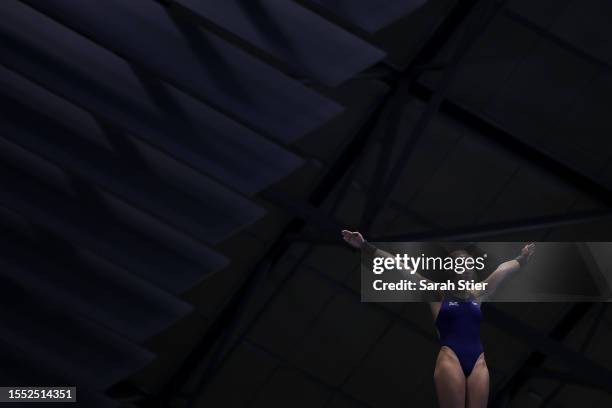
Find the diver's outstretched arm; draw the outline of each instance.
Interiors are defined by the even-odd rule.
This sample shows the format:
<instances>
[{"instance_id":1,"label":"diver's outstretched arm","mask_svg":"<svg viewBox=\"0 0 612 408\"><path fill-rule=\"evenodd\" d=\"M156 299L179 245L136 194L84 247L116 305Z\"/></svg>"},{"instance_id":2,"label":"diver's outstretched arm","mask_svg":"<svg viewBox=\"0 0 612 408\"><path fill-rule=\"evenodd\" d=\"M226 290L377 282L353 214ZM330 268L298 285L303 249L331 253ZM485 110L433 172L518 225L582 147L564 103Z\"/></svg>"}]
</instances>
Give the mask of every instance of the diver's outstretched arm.
<instances>
[{"instance_id":1,"label":"diver's outstretched arm","mask_svg":"<svg viewBox=\"0 0 612 408\"><path fill-rule=\"evenodd\" d=\"M370 260L376 257L391 258L395 258L395 256L385 251L378 248L365 240L361 233L357 232L353 232L346 230L341 231L344 240L350 245L355 248L363 250L367 260ZM431 282L430 280L417 273L412 273L411 269L402 271L405 278L413 280L420 280L422 279Z\"/></svg>"},{"instance_id":2,"label":"diver's outstretched arm","mask_svg":"<svg viewBox=\"0 0 612 408\"><path fill-rule=\"evenodd\" d=\"M354 248L361 249L364 253L365 257L364 262L370 265L372 264L372 260L376 257L391 258L395 258L395 256L376 247L364 239L361 233L357 232L353 232L346 230L342 230L342 236L345 241ZM424 277L418 273L413 273L412 270L402 270L401 272L403 277L408 280L415 282L423 280L430 284L434 282ZM440 300L444 295L440 292L436 292L435 296L438 297L434 300L426 300L431 306L433 315L436 316L439 309ZM419 300L423 301L423 297L419 294Z\"/></svg>"},{"instance_id":3,"label":"diver's outstretched arm","mask_svg":"<svg viewBox=\"0 0 612 408\"><path fill-rule=\"evenodd\" d=\"M519 256L512 260L500 264L496 270L487 277L484 282L487 283L485 292L487 296L491 296L507 277L511 275L517 271L528 262L529 259L535 251L535 243L530 243L523 247Z\"/></svg>"}]
</instances>

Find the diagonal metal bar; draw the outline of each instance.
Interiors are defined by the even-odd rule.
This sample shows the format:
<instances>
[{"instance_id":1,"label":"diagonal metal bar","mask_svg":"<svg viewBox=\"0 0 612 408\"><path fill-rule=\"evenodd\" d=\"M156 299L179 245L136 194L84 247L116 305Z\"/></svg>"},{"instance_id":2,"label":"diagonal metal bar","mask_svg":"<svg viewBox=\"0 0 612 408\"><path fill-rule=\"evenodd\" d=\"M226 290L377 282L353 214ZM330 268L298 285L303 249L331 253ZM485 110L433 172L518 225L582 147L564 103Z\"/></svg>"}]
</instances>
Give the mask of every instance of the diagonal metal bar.
<instances>
[{"instance_id":1,"label":"diagonal metal bar","mask_svg":"<svg viewBox=\"0 0 612 408\"><path fill-rule=\"evenodd\" d=\"M324 280L338 291L346 294L353 298L357 302L361 302L361 296L359 292L352 288L336 281L321 271L303 263L308 254L307 253L293 259L294 268L286 274L279 287L282 287L284 282L288 281L298 268L299 265L304 265L303 270L307 273L315 275ZM436 340L430 331L428 331L407 319L399 313L387 308L380 304L374 303L371 305L389 320L389 324L398 324L419 335L428 341L435 342ZM231 345L223 357L225 361L236 348L241 344L255 345L247 339L246 335L254 325L257 318L256 316L241 335L234 336L230 336ZM256 345L259 349L264 350L271 355L284 364L303 371L282 357L260 345ZM327 388L331 388L335 392L337 392L346 397L352 398L338 387L334 387L317 379L317 383L322 384ZM263 306L263 310L272 302L273 298L269 298ZM362 406L365 403L360 402ZM256 315L260 316L261 312ZM275 293L279 293L278 289ZM310 375L309 378L314 378Z\"/></svg>"},{"instance_id":2,"label":"diagonal metal bar","mask_svg":"<svg viewBox=\"0 0 612 408\"><path fill-rule=\"evenodd\" d=\"M335 236L342 227L335 219L318 208L309 204L295 200L285 193L275 190L270 189L260 193L260 196L266 200L278 206L291 215L309 224L317 227L321 232Z\"/></svg>"},{"instance_id":3,"label":"diagonal metal bar","mask_svg":"<svg viewBox=\"0 0 612 408\"><path fill-rule=\"evenodd\" d=\"M495 392L492 399L492 407L502 407L509 402L512 396L520 387L528 376L529 370L540 365L549 357L567 364L575 372L592 383L606 382L608 384L612 383L612 371L597 362L585 357L582 353L576 351L564 345L561 341L573 328L578 320L583 318L593 305L586 303L578 303L573 306L565 316L548 335L512 317L498 308L487 305L486 314L490 323L499 328L528 343L536 351L529 356L511 379L500 385Z\"/></svg>"},{"instance_id":4,"label":"diagonal metal bar","mask_svg":"<svg viewBox=\"0 0 612 408\"><path fill-rule=\"evenodd\" d=\"M282 255L291 243L284 238L293 235L304 229L305 222L298 218L291 221L280 235L279 239L257 264L247 276L243 283L221 311L202 340L195 346L169 381L158 394L151 397L144 403L153 406L165 407L193 374L195 370L206 357L210 355L207 366L198 380L199 388L195 395L191 396L190 405L196 402L206 390L206 386L230 353L235 342L231 342L231 335L243 313L246 306L257 288L256 282L261 282L267 272ZM378 106L373 109L369 117L355 136L339 153L334 159L330 167L310 196L309 205L317 207L328 197L342 177L348 171L354 160L365 147L370 136L371 131L389 98L388 94L380 102ZM214 347L215 353L210 354Z\"/></svg>"},{"instance_id":5,"label":"diagonal metal bar","mask_svg":"<svg viewBox=\"0 0 612 408\"><path fill-rule=\"evenodd\" d=\"M560 227L604 220L612 217L612 209L603 209L548 216L542 216L518 220L473 226L435 230L431 231L385 236L376 236L371 239L379 242L414 241L420 241L437 240L441 241L450 240L465 240L488 237L492 236L537 230L547 228Z\"/></svg>"},{"instance_id":6,"label":"diagonal metal bar","mask_svg":"<svg viewBox=\"0 0 612 408\"><path fill-rule=\"evenodd\" d=\"M611 394L612 394L612 390L609 384L603 381L599 381L593 382L591 378L586 378L578 373L567 371L568 372L563 372L556 370L552 370L540 367L526 369L527 376L531 378L543 378L560 381L565 384L569 384L592 388ZM552 399L558 395L557 387L552 394L548 396L541 402L540 407L550 406L553 401ZM553 398L549 398L551 395Z\"/></svg>"},{"instance_id":7,"label":"diagonal metal bar","mask_svg":"<svg viewBox=\"0 0 612 408\"><path fill-rule=\"evenodd\" d=\"M540 407L543 408L548 407L558 395L567 383L575 384L579 383L583 385L599 388L607 392L612 393L608 383L593 383L581 376L573 372L571 373L557 373L561 381L549 395L541 402ZM583 341L579 350L582 354L585 352L598 328L607 309L608 303L603 303L599 308ZM547 373L542 372L543 368L539 368L540 372L538 373L538 369L533 369L527 372L531 376L538 375L543 376ZM552 373L548 373L548 378L553 378Z\"/></svg>"},{"instance_id":8,"label":"diagonal metal bar","mask_svg":"<svg viewBox=\"0 0 612 408\"><path fill-rule=\"evenodd\" d=\"M233 316L231 321L224 330L221 338L216 345L216 351L212 353L204 372L199 378L197 390L188 403L188 407L195 408L213 377L229 357L237 348L240 343L252 329L268 309L297 270L297 266L311 253L311 246L300 258L292 270L287 273L248 324L245 330L238 336L232 339L232 335L238 324L243 308ZM249 284L241 286L247 288L248 292L235 297L242 305L246 305L252 296L256 288L254 285ZM297 230L303 229L306 224L301 219L295 219L287 227L283 236L289 236ZM278 252L273 259L278 260L290 245L289 241L280 238L273 250L278 247ZM370 126L374 124L388 98L375 110ZM263 273L257 270L249 276L246 281L257 278L261 283ZM326 196L321 196L315 200L316 206L321 204ZM332 207L332 211L340 204L341 193ZM342 190L348 189L350 178L346 178ZM259 265L269 261L265 256ZM272 265L268 265L264 272L268 272ZM369 126L366 135L372 134ZM341 154L342 157L349 158L350 156ZM332 193L331 186L328 194ZM314 196L319 191L315 190ZM336 181L341 180L340 176ZM329 171L328 175L333 174Z\"/></svg>"},{"instance_id":9,"label":"diagonal metal bar","mask_svg":"<svg viewBox=\"0 0 612 408\"><path fill-rule=\"evenodd\" d=\"M585 51L572 43L553 33L549 29L542 27L520 14L508 8L503 11L505 16L531 30L543 37L582 59L608 72L612 71L612 64L605 60L597 57Z\"/></svg>"},{"instance_id":10,"label":"diagonal metal bar","mask_svg":"<svg viewBox=\"0 0 612 408\"><path fill-rule=\"evenodd\" d=\"M370 405L356 398L350 394L342 390L338 390L334 387L328 384L309 372L293 364L288 363L283 357L264 347L247 339L242 339L244 344L252 348L264 353L277 360L282 364L290 367L298 371L307 378L317 384L329 391L331 396L337 392L357 407L370 408L375 408ZM252 403L247 405L248 408L256 401L252 399Z\"/></svg>"},{"instance_id":11,"label":"diagonal metal bar","mask_svg":"<svg viewBox=\"0 0 612 408\"><path fill-rule=\"evenodd\" d=\"M436 342L437 338L432 331L427 330L412 321L407 319L399 313L379 303L369 303L373 308L380 312L388 318L395 324L405 327L413 333L418 335L427 341ZM321 271L308 265L304 268L306 272L311 273L324 280L336 289L350 296L360 303L361 301L361 293L353 288L335 280Z\"/></svg>"},{"instance_id":12,"label":"diagonal metal bar","mask_svg":"<svg viewBox=\"0 0 612 408\"><path fill-rule=\"evenodd\" d=\"M384 135L380 143L380 150L377 159L377 164L371 179L369 190L366 195L366 200L365 209L362 215L360 223L359 230L367 232L372 224L376 210L376 201L382 187L382 183L378 183L377 180L383 180L390 164L389 156L391 156L393 147L400 124L400 120L404 105L408 94L407 89L408 85L406 79L400 79L398 84L393 90L393 96L389 106L388 112L383 116L385 125L385 130Z\"/></svg>"},{"instance_id":13,"label":"diagonal metal bar","mask_svg":"<svg viewBox=\"0 0 612 408\"><path fill-rule=\"evenodd\" d=\"M415 125L388 176L385 180L379 195L375 199L375 204L370 211L374 215L392 192L399 181L399 177L414 150L418 141L428 128L432 120L438 112L447 91L455 78L457 73L470 49L485 31L491 22L504 7L507 0L497 1L481 1L479 13L473 12L468 16L468 22L462 37L449 62L440 81L433 92L428 104Z\"/></svg>"},{"instance_id":14,"label":"diagonal metal bar","mask_svg":"<svg viewBox=\"0 0 612 408\"><path fill-rule=\"evenodd\" d=\"M402 112L410 95L408 90L412 82L417 80L422 73L431 70L444 70L450 67L449 62L436 63L434 59L441 48L450 41L451 36L465 20L479 0L470 0L457 3L452 9L439 27L421 49L405 72L393 72L393 76L397 77L397 84L394 90L394 102L388 116L394 120L387 120L387 126L378 159L378 163L372 178L370 191L368 195L364 213L362 216L359 230L368 233L376 215L378 198L382 190L385 176L391 163L388 159L396 137Z\"/></svg>"},{"instance_id":15,"label":"diagonal metal bar","mask_svg":"<svg viewBox=\"0 0 612 408\"><path fill-rule=\"evenodd\" d=\"M450 40L451 36L465 20L479 0L470 0L456 3L438 28L424 44L407 69L403 72L395 71L391 68L382 66L382 73L390 80L395 78L396 84L393 91L393 101L388 113L386 129L373 178L365 206L365 210L361 218L359 230L367 232L373 222L377 208L377 199L383 186L383 182L391 162L384 159L390 156L397 133L402 111L410 97L408 90L412 82L417 80L421 73L432 70L445 70L451 65L447 62L435 62L434 60L441 48Z\"/></svg>"},{"instance_id":16,"label":"diagonal metal bar","mask_svg":"<svg viewBox=\"0 0 612 408\"><path fill-rule=\"evenodd\" d=\"M441 105L440 112L466 126L477 131L478 135L487 139L500 146L531 164L557 177L577 190L612 207L612 192L609 188L578 169L561 160L554 157L545 151L510 133L492 121L481 116L463 104L447 97ZM421 84L415 84L411 91L415 96L424 101L429 101L434 95L434 91Z\"/></svg>"}]
</instances>

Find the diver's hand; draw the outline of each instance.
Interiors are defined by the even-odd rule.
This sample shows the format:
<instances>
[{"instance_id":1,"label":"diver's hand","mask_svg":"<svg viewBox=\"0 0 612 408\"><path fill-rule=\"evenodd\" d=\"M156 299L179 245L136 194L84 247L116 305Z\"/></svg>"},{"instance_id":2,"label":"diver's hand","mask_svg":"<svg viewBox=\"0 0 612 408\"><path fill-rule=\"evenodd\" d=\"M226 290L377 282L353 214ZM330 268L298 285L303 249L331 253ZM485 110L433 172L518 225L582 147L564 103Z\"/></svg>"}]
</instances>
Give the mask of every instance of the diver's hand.
<instances>
[{"instance_id":1,"label":"diver's hand","mask_svg":"<svg viewBox=\"0 0 612 408\"><path fill-rule=\"evenodd\" d=\"M529 258L535 251L535 244L533 243L529 243L522 248L521 253L524 257Z\"/></svg>"},{"instance_id":2,"label":"diver's hand","mask_svg":"<svg viewBox=\"0 0 612 408\"><path fill-rule=\"evenodd\" d=\"M344 240L350 245L355 248L361 249L364 244L365 240L362 235L358 232L353 232L346 230L342 230L341 233Z\"/></svg>"}]
</instances>

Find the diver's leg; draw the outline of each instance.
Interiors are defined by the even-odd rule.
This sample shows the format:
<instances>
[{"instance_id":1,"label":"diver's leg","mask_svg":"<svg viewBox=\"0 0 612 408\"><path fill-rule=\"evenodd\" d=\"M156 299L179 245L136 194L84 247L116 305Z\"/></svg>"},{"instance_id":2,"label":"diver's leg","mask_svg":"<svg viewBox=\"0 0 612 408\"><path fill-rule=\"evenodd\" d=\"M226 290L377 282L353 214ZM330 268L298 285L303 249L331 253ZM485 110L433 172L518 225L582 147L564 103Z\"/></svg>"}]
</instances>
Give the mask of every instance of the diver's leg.
<instances>
[{"instance_id":1,"label":"diver's leg","mask_svg":"<svg viewBox=\"0 0 612 408\"><path fill-rule=\"evenodd\" d=\"M489 372L484 358L484 354L481 354L475 364L470 374L467 379L467 408L487 408L489 390Z\"/></svg>"},{"instance_id":2,"label":"diver's leg","mask_svg":"<svg viewBox=\"0 0 612 408\"><path fill-rule=\"evenodd\" d=\"M443 346L439 352L434 373L434 380L439 403L441 408L461 408L465 407L466 391L466 380L460 364L459 360L453 351L448 346Z\"/></svg>"}]
</instances>

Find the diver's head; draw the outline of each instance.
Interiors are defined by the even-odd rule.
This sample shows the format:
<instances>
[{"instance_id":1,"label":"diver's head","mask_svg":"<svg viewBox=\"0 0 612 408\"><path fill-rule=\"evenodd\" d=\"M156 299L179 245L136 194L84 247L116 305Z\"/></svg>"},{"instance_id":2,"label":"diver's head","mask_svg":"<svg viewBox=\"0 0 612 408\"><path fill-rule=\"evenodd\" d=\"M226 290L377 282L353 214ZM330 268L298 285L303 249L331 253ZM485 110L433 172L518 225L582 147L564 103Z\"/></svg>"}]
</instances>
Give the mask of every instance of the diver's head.
<instances>
[{"instance_id":1,"label":"diver's head","mask_svg":"<svg viewBox=\"0 0 612 408\"><path fill-rule=\"evenodd\" d=\"M478 278L475 268L474 259L468 251L464 249L461 249L450 252L450 257L454 259L455 264L454 277L456 279L473 280L477 280Z\"/></svg>"}]
</instances>

